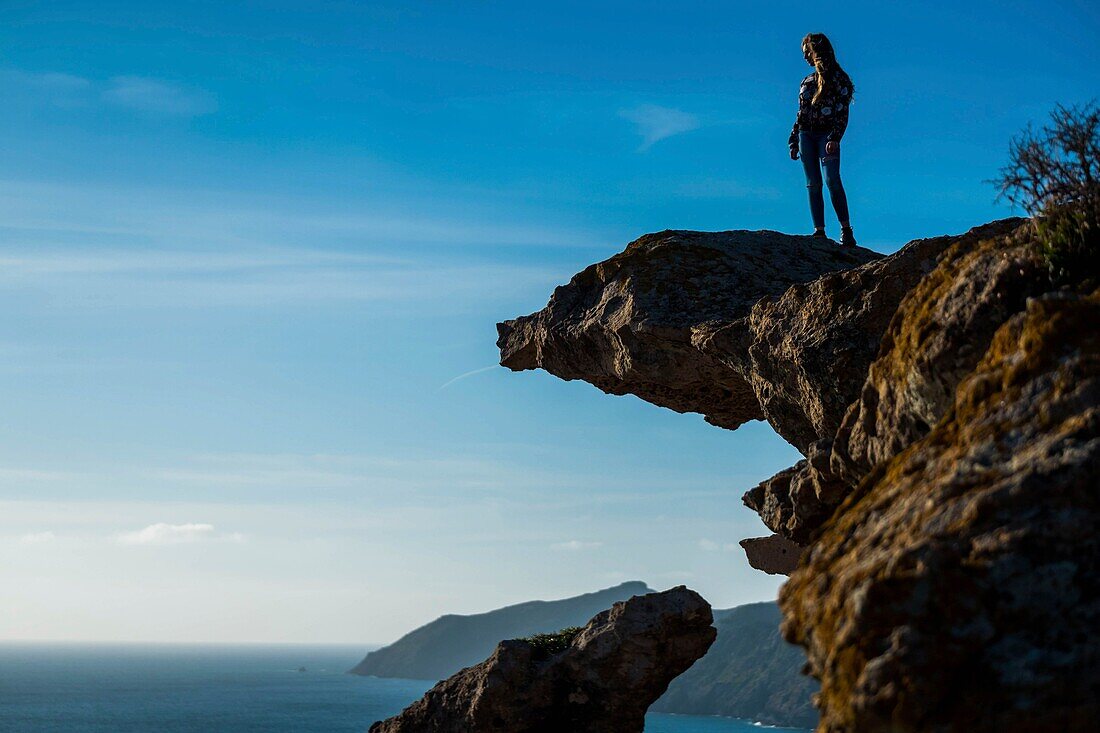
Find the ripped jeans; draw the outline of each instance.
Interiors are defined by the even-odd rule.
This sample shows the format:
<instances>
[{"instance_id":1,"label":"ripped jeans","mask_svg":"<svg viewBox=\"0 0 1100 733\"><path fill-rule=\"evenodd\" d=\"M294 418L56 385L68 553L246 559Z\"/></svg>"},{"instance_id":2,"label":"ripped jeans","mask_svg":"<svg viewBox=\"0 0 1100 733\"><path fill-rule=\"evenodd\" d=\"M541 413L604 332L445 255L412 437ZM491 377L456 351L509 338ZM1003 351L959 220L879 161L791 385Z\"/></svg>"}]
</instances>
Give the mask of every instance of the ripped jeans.
<instances>
[{"instance_id":1,"label":"ripped jeans","mask_svg":"<svg viewBox=\"0 0 1100 733\"><path fill-rule=\"evenodd\" d=\"M850 222L847 201L840 175L840 160L839 151L832 155L826 155L827 133L819 133L808 131L799 131L799 149L806 176L813 227L824 230L825 224L822 171L824 167L824 184L828 187L833 207L841 226L848 226Z\"/></svg>"}]
</instances>

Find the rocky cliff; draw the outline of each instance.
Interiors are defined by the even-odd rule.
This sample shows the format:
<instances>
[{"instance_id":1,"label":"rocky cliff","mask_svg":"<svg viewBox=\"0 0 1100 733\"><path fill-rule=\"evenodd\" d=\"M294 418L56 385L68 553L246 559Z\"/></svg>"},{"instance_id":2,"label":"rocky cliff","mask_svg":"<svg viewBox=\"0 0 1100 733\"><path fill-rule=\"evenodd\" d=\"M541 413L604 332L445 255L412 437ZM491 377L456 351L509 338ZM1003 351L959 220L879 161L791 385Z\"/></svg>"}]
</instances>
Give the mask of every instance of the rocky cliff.
<instances>
[{"instance_id":1,"label":"rocky cliff","mask_svg":"<svg viewBox=\"0 0 1100 733\"><path fill-rule=\"evenodd\" d=\"M678 411L697 411L717 426L733 428L751 419L765 419L806 458L749 491L744 500L777 535L769 541L745 543L755 566L792 575L781 596L785 635L806 648L811 672L821 680L821 731L1085 731L1100 714L1100 642L1094 633L1100 606L1098 570L1098 392L1097 295L1084 286L1053 292L1020 219L990 223L961 235L913 241L888 258L771 232L663 233L642 238L557 289L545 310L498 326L502 364L514 369L543 368L566 379L583 379L612 394L630 394Z\"/></svg>"},{"instance_id":2,"label":"rocky cliff","mask_svg":"<svg viewBox=\"0 0 1100 733\"><path fill-rule=\"evenodd\" d=\"M641 733L647 708L664 692L670 681L707 652L715 637L710 606L699 595L681 586L664 592L631 597L598 614L578 633L554 640L513 640L501 642L488 659L443 681L398 716L372 725L369 733L563 733Z\"/></svg>"},{"instance_id":3,"label":"rocky cliff","mask_svg":"<svg viewBox=\"0 0 1100 733\"><path fill-rule=\"evenodd\" d=\"M822 681L823 730L856 731L908 730L1049 732L1094 730L1100 715L1100 642L1095 635L1100 616L1100 414L1100 294L1051 293L1031 300L996 331L978 365L960 381L944 414L925 435L870 471L827 523L780 595L788 638L806 647L813 671Z\"/></svg>"}]
</instances>

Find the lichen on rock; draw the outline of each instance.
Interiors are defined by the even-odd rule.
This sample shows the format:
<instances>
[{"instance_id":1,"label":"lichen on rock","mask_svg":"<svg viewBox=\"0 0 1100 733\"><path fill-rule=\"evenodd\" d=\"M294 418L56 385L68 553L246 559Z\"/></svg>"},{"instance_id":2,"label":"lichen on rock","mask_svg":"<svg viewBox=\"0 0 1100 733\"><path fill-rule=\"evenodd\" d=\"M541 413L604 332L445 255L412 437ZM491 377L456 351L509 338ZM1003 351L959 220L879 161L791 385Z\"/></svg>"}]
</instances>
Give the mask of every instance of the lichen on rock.
<instances>
[{"instance_id":1,"label":"lichen on rock","mask_svg":"<svg viewBox=\"0 0 1100 733\"><path fill-rule=\"evenodd\" d=\"M876 356L862 369L860 383L833 434L811 444L806 451L807 459L762 483L745 494L745 503L759 513L768 527L801 544L809 543L819 527L873 467L892 457L914 441L924 436L946 411L957 384L974 368L999 325L1024 307L1027 298L1049 287L1040 264L1023 237L1022 219L995 222L946 241L930 271L909 277L910 287L890 310L888 324L881 334ZM817 364L817 371L828 371L827 364Z\"/></svg>"},{"instance_id":2,"label":"lichen on rock","mask_svg":"<svg viewBox=\"0 0 1100 733\"><path fill-rule=\"evenodd\" d=\"M826 525L781 593L787 638L806 647L813 673L821 679L822 732L898 730L1021 733L1092 730L1100 715L1100 643L1095 632L1100 620L1100 519L1100 355L1100 294L1051 293L1028 301L1026 308L998 329L978 366L960 382L946 416L925 436L871 472Z\"/></svg>"}]
</instances>

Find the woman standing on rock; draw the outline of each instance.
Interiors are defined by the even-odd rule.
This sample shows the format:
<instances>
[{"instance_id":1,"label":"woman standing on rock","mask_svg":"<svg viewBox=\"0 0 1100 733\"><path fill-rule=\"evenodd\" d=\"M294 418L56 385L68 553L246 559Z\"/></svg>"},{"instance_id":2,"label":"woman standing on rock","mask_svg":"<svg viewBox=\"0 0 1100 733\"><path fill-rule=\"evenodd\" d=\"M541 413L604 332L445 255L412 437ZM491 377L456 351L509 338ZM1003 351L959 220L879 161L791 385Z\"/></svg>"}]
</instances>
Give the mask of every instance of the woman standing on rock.
<instances>
[{"instance_id":1,"label":"woman standing on rock","mask_svg":"<svg viewBox=\"0 0 1100 733\"><path fill-rule=\"evenodd\" d=\"M850 222L846 196L840 176L840 142L848 122L849 106L854 90L851 80L837 62L831 43L823 33L810 33L801 41L805 60L816 70L801 81L798 112L789 140L791 159L798 160L800 151L806 177L815 236L826 237L824 211L822 169L824 167L824 182L828 187L832 204L841 225L841 246L852 246L856 244Z\"/></svg>"}]
</instances>

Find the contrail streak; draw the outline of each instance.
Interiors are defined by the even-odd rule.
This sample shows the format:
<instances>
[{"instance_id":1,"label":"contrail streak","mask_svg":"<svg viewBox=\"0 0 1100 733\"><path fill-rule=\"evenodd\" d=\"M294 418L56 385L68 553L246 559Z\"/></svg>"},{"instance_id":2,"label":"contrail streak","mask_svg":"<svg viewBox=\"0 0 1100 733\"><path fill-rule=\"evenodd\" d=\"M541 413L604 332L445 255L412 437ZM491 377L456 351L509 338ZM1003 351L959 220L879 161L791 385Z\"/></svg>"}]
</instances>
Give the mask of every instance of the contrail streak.
<instances>
[{"instance_id":1,"label":"contrail streak","mask_svg":"<svg viewBox=\"0 0 1100 733\"><path fill-rule=\"evenodd\" d=\"M497 368L497 364L492 365L476 369L459 375L449 380L439 387L437 391L441 391L454 383L469 377Z\"/></svg>"}]
</instances>

